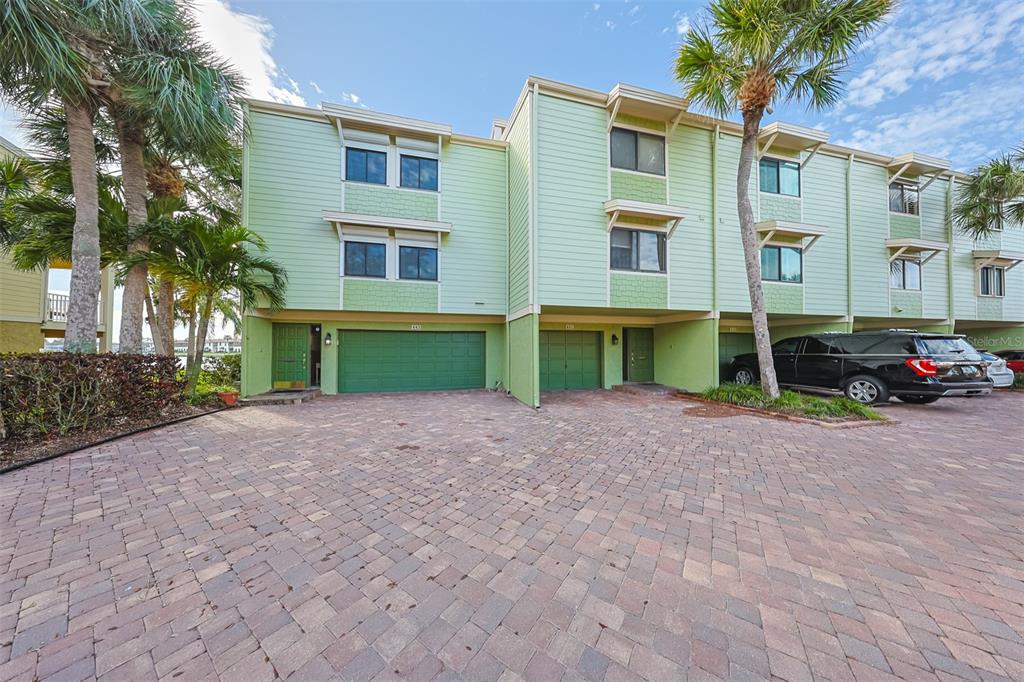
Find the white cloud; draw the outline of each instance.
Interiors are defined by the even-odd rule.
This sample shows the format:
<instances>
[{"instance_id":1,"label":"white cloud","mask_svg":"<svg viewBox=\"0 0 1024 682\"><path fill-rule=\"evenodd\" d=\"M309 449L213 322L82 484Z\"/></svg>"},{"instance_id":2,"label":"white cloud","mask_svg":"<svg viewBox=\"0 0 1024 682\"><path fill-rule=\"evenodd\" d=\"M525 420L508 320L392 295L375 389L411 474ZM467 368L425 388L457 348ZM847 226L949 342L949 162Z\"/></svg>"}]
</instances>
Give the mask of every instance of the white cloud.
<instances>
[{"instance_id":1,"label":"white cloud","mask_svg":"<svg viewBox=\"0 0 1024 682\"><path fill-rule=\"evenodd\" d=\"M641 9L641 5L637 4L638 5L633 5L627 12L628 17L629 16L633 16L637 14L640 10Z\"/></svg>"},{"instance_id":2,"label":"white cloud","mask_svg":"<svg viewBox=\"0 0 1024 682\"><path fill-rule=\"evenodd\" d=\"M984 83L976 83L962 89L948 92L934 101L919 105L910 110L877 117L869 124L856 127L840 144L884 154L896 155L914 150L950 159L956 168L968 168L1002 152L1019 141L1019 131L1024 130L1024 82L1020 79L1009 81L1000 78Z\"/></svg>"},{"instance_id":3,"label":"white cloud","mask_svg":"<svg viewBox=\"0 0 1024 682\"><path fill-rule=\"evenodd\" d=\"M594 3L592 7L595 12L599 10L601 6L600 3Z\"/></svg>"},{"instance_id":4,"label":"white cloud","mask_svg":"<svg viewBox=\"0 0 1024 682\"><path fill-rule=\"evenodd\" d=\"M1011 65L999 62L998 51L1007 42L1019 55L1024 44L1019 38L1024 32L1024 4L1016 0L965 3L954 0L941 0L936 2L904 4L880 32L865 42L860 53L870 58L866 66L850 82L846 103L850 106L871 107L910 90L918 82L939 82L960 74L972 74Z\"/></svg>"},{"instance_id":5,"label":"white cloud","mask_svg":"<svg viewBox=\"0 0 1024 682\"><path fill-rule=\"evenodd\" d=\"M314 89L317 94L321 94L324 92L321 88L317 83L313 81L309 81L310 86Z\"/></svg>"},{"instance_id":6,"label":"white cloud","mask_svg":"<svg viewBox=\"0 0 1024 682\"><path fill-rule=\"evenodd\" d=\"M616 27L616 23L610 20L606 20L605 24L608 29L613 31Z\"/></svg>"},{"instance_id":7,"label":"white cloud","mask_svg":"<svg viewBox=\"0 0 1024 682\"><path fill-rule=\"evenodd\" d=\"M194 5L195 16L199 24L201 36L234 65L248 81L247 94L255 98L271 100L296 105L305 105L298 83L288 77L276 62L271 54L273 39L273 28L265 18L231 9L229 0L197 0Z\"/></svg>"},{"instance_id":8,"label":"white cloud","mask_svg":"<svg viewBox=\"0 0 1024 682\"><path fill-rule=\"evenodd\" d=\"M362 108L368 108L366 104L362 100L362 99L358 94L349 92L342 92L342 96L341 98L344 103Z\"/></svg>"},{"instance_id":9,"label":"white cloud","mask_svg":"<svg viewBox=\"0 0 1024 682\"><path fill-rule=\"evenodd\" d=\"M662 32L665 33L673 29L678 36L683 36L690 32L691 28L691 22L688 15L678 10L672 14L673 25L664 28Z\"/></svg>"}]
</instances>

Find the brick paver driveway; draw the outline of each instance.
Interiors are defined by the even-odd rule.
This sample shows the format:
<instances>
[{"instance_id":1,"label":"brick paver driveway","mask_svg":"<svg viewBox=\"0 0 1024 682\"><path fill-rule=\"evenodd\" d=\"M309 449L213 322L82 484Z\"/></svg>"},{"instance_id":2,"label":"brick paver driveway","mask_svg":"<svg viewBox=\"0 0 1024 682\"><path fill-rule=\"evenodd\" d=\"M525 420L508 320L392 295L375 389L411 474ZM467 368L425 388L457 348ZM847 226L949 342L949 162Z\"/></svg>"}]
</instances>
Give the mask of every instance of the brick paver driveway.
<instances>
[{"instance_id":1,"label":"brick paver driveway","mask_svg":"<svg viewBox=\"0 0 1024 682\"><path fill-rule=\"evenodd\" d=\"M250 682L292 675L299 679L440 678L485 679L870 679L1024 679L1024 395L944 401L929 407L890 406L902 425L837 431L749 416L705 418L687 414L696 404L669 398L607 393L552 394L538 413L494 393L463 393L326 398L306 405L246 409L210 416L0 476L0 679L197 679L218 676Z\"/></svg>"}]
</instances>

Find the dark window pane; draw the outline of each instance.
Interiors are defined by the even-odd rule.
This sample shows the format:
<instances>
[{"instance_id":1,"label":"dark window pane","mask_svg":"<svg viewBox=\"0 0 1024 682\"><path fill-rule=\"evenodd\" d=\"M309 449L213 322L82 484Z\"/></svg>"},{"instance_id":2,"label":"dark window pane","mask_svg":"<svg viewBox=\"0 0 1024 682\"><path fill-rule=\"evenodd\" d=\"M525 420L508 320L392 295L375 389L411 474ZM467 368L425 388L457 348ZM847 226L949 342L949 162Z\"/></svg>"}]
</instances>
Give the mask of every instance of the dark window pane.
<instances>
[{"instance_id":1,"label":"dark window pane","mask_svg":"<svg viewBox=\"0 0 1024 682\"><path fill-rule=\"evenodd\" d=\"M1000 296L1004 296L1004 280L1005 270L1001 268L994 269L995 279L995 295Z\"/></svg>"},{"instance_id":2,"label":"dark window pane","mask_svg":"<svg viewBox=\"0 0 1024 682\"><path fill-rule=\"evenodd\" d=\"M345 247L345 275L360 276L365 275L366 269L366 257L365 244L346 242Z\"/></svg>"},{"instance_id":3,"label":"dark window pane","mask_svg":"<svg viewBox=\"0 0 1024 682\"><path fill-rule=\"evenodd\" d=\"M761 251L761 258L762 280L777 281L780 279L780 256L778 247L763 247Z\"/></svg>"},{"instance_id":4,"label":"dark window pane","mask_svg":"<svg viewBox=\"0 0 1024 682\"><path fill-rule=\"evenodd\" d=\"M897 183L892 183L889 188L889 210L893 212L905 213L905 205L903 199L903 193L902 186Z\"/></svg>"},{"instance_id":5,"label":"dark window pane","mask_svg":"<svg viewBox=\"0 0 1024 682\"><path fill-rule=\"evenodd\" d=\"M386 277L386 246L383 244L366 244L366 275L376 277Z\"/></svg>"},{"instance_id":6,"label":"dark window pane","mask_svg":"<svg viewBox=\"0 0 1024 682\"><path fill-rule=\"evenodd\" d=\"M802 282L802 250L790 247L784 247L780 249L781 253L781 281L788 282Z\"/></svg>"},{"instance_id":7,"label":"dark window pane","mask_svg":"<svg viewBox=\"0 0 1024 682\"><path fill-rule=\"evenodd\" d=\"M877 343L871 348L870 352L874 354L903 355L916 355L918 352L913 337L898 335L880 337Z\"/></svg>"},{"instance_id":8,"label":"dark window pane","mask_svg":"<svg viewBox=\"0 0 1024 682\"><path fill-rule=\"evenodd\" d=\"M890 265L890 288L901 289L903 288L903 278L904 270L903 265L904 261L900 260L895 260Z\"/></svg>"},{"instance_id":9,"label":"dark window pane","mask_svg":"<svg viewBox=\"0 0 1024 682\"><path fill-rule=\"evenodd\" d=\"M426 280L437 280L437 249L420 249L419 258L419 278Z\"/></svg>"},{"instance_id":10,"label":"dark window pane","mask_svg":"<svg viewBox=\"0 0 1024 682\"><path fill-rule=\"evenodd\" d=\"M379 152L366 152L366 181L371 183L380 184L386 184L386 154Z\"/></svg>"},{"instance_id":11,"label":"dark window pane","mask_svg":"<svg viewBox=\"0 0 1024 682\"><path fill-rule=\"evenodd\" d=\"M762 159L759 164L760 191L774 193L779 193L778 174L778 165L776 161L769 159Z\"/></svg>"},{"instance_id":12,"label":"dark window pane","mask_svg":"<svg viewBox=\"0 0 1024 682\"><path fill-rule=\"evenodd\" d=\"M419 187L419 159L412 157L402 156L400 169L401 173L400 182L402 187Z\"/></svg>"},{"instance_id":13,"label":"dark window pane","mask_svg":"<svg viewBox=\"0 0 1024 682\"><path fill-rule=\"evenodd\" d=\"M400 252L399 264L400 278L405 279L417 279L419 272L418 250L414 247L401 246L399 250Z\"/></svg>"},{"instance_id":14,"label":"dark window pane","mask_svg":"<svg viewBox=\"0 0 1024 682\"><path fill-rule=\"evenodd\" d=\"M882 337L875 335L852 335L834 339L832 343L833 353L846 354L861 354L874 352L882 341Z\"/></svg>"},{"instance_id":15,"label":"dark window pane","mask_svg":"<svg viewBox=\"0 0 1024 682\"><path fill-rule=\"evenodd\" d=\"M346 179L356 181L366 181L366 152L361 150L351 148L346 150Z\"/></svg>"},{"instance_id":16,"label":"dark window pane","mask_svg":"<svg viewBox=\"0 0 1024 682\"><path fill-rule=\"evenodd\" d=\"M638 253L639 269L643 271L648 271L659 272L663 271L663 261L661 245L661 235L649 232L638 232Z\"/></svg>"},{"instance_id":17,"label":"dark window pane","mask_svg":"<svg viewBox=\"0 0 1024 682\"><path fill-rule=\"evenodd\" d=\"M633 238L635 233L629 230L617 229L613 229L611 237L611 267L614 269L633 269Z\"/></svg>"},{"instance_id":18,"label":"dark window pane","mask_svg":"<svg viewBox=\"0 0 1024 682\"><path fill-rule=\"evenodd\" d=\"M633 170L637 170L637 134L634 132L613 127L611 135L611 164L613 167Z\"/></svg>"},{"instance_id":19,"label":"dark window pane","mask_svg":"<svg viewBox=\"0 0 1024 682\"><path fill-rule=\"evenodd\" d=\"M793 162L780 162L779 167L779 190L781 194L793 196L800 196L800 168L798 164Z\"/></svg>"},{"instance_id":20,"label":"dark window pane","mask_svg":"<svg viewBox=\"0 0 1024 682\"><path fill-rule=\"evenodd\" d=\"M638 134L638 170L651 173L660 174L664 174L665 164L665 141L663 137L643 134Z\"/></svg>"},{"instance_id":21,"label":"dark window pane","mask_svg":"<svg viewBox=\"0 0 1024 682\"><path fill-rule=\"evenodd\" d=\"M773 354L791 354L795 353L799 344L803 337L797 337L795 338L786 339L778 342L772 346L772 350Z\"/></svg>"},{"instance_id":22,"label":"dark window pane","mask_svg":"<svg viewBox=\"0 0 1024 682\"><path fill-rule=\"evenodd\" d=\"M980 293L983 295L991 295L990 283L992 267L983 267L980 274Z\"/></svg>"},{"instance_id":23,"label":"dark window pane","mask_svg":"<svg viewBox=\"0 0 1024 682\"><path fill-rule=\"evenodd\" d=\"M904 261L904 288L911 290L919 290L921 287L921 264L917 261L909 261Z\"/></svg>"},{"instance_id":24,"label":"dark window pane","mask_svg":"<svg viewBox=\"0 0 1024 682\"><path fill-rule=\"evenodd\" d=\"M830 350L830 344L827 342L821 339L813 337L808 337L801 354L828 354Z\"/></svg>"},{"instance_id":25,"label":"dark window pane","mask_svg":"<svg viewBox=\"0 0 1024 682\"><path fill-rule=\"evenodd\" d=\"M434 190L436 191L438 187L437 182L437 160L433 159L420 159L420 164L419 185L421 189Z\"/></svg>"}]
</instances>

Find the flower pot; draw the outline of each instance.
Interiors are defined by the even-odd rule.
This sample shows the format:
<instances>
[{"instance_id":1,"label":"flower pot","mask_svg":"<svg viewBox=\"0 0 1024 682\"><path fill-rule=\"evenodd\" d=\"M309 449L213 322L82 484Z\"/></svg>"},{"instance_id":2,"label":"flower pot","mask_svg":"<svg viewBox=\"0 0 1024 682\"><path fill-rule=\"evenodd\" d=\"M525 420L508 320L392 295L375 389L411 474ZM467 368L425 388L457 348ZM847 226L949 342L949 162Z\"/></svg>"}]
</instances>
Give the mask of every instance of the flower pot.
<instances>
[{"instance_id":1,"label":"flower pot","mask_svg":"<svg viewBox=\"0 0 1024 682\"><path fill-rule=\"evenodd\" d=\"M218 392L217 395L218 397L226 406L231 407L236 405L239 394L240 393L232 391L233 392Z\"/></svg>"}]
</instances>

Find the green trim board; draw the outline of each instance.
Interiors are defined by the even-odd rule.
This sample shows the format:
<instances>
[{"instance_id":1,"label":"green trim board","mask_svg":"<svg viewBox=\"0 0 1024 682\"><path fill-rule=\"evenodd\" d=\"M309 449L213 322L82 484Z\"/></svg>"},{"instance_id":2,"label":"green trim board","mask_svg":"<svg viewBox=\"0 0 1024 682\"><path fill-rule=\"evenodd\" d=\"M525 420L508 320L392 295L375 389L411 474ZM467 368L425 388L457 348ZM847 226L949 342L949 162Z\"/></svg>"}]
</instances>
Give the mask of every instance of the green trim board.
<instances>
[{"instance_id":1,"label":"green trim board","mask_svg":"<svg viewBox=\"0 0 1024 682\"><path fill-rule=\"evenodd\" d=\"M350 330L338 330L338 391L343 393L448 390L485 388L486 347L484 332Z\"/></svg>"}]
</instances>

